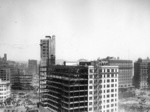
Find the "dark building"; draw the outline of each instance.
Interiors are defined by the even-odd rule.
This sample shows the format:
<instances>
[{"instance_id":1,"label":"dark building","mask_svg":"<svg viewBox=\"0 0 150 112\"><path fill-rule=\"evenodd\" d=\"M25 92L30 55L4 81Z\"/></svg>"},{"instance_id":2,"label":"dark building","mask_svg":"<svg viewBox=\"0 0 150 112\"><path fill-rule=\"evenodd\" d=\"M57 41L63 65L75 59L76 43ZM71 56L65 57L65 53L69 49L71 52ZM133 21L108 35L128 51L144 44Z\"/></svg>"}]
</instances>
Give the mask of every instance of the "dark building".
<instances>
[{"instance_id":1,"label":"dark building","mask_svg":"<svg viewBox=\"0 0 150 112\"><path fill-rule=\"evenodd\" d=\"M148 88L148 85L150 81L149 82L150 72L150 61L147 57L147 59L138 59L134 64L134 74L133 81L133 85L137 88L143 89Z\"/></svg>"},{"instance_id":2,"label":"dark building","mask_svg":"<svg viewBox=\"0 0 150 112\"><path fill-rule=\"evenodd\" d=\"M33 89L32 84L32 80L33 76L28 74L26 74L25 70L19 69L17 69L17 74L16 74L12 77L15 79L12 84L12 87L10 87L14 90L29 90Z\"/></svg>"}]
</instances>

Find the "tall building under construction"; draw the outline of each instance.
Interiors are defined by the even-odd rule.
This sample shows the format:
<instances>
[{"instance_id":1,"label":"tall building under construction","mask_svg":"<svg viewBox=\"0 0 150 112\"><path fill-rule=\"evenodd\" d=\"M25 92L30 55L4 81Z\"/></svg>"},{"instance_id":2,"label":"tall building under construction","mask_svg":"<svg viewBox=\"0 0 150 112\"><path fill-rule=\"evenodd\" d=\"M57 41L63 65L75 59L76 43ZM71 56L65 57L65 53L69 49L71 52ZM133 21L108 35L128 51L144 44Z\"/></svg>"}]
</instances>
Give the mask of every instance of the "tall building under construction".
<instances>
[{"instance_id":1,"label":"tall building under construction","mask_svg":"<svg viewBox=\"0 0 150 112\"><path fill-rule=\"evenodd\" d=\"M46 79L43 78L40 86L42 95L41 96L41 108L44 110L48 110L45 112L118 112L118 67L116 66L104 66L98 67L95 72L95 70L94 66L79 66L52 65L54 66L49 66L48 71L48 73ZM44 73L43 71L43 75L44 77Z\"/></svg>"}]
</instances>

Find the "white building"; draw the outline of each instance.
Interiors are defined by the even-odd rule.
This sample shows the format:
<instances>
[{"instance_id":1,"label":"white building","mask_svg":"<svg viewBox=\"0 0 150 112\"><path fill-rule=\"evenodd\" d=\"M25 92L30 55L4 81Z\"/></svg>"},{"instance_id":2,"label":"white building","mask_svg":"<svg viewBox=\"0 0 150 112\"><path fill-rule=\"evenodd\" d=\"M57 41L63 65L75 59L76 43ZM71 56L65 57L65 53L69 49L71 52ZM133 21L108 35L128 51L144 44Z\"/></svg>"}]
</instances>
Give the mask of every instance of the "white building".
<instances>
[{"instance_id":1,"label":"white building","mask_svg":"<svg viewBox=\"0 0 150 112\"><path fill-rule=\"evenodd\" d=\"M10 81L2 81L0 78L0 102L4 102L6 99L10 97L10 92L11 94L10 89Z\"/></svg>"},{"instance_id":2,"label":"white building","mask_svg":"<svg viewBox=\"0 0 150 112\"><path fill-rule=\"evenodd\" d=\"M94 77L94 112L118 112L118 75L119 69L118 71L118 66L101 66L99 67L98 67L96 71L97 71Z\"/></svg>"}]
</instances>

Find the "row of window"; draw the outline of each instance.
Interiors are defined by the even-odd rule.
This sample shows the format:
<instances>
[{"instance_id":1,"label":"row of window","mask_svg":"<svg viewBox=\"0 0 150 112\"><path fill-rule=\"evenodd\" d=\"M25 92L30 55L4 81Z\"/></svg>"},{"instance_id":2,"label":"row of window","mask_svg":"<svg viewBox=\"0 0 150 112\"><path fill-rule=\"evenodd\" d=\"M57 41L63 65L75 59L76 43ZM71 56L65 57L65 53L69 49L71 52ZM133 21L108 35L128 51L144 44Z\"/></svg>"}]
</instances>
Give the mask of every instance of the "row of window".
<instances>
[{"instance_id":1,"label":"row of window","mask_svg":"<svg viewBox=\"0 0 150 112\"><path fill-rule=\"evenodd\" d=\"M110 89L106 90L103 90L104 94L106 91L106 93L113 92L117 92L117 89Z\"/></svg>"},{"instance_id":2,"label":"row of window","mask_svg":"<svg viewBox=\"0 0 150 112\"><path fill-rule=\"evenodd\" d=\"M117 74L103 74L102 76L105 78L116 77L119 75Z\"/></svg>"},{"instance_id":3,"label":"row of window","mask_svg":"<svg viewBox=\"0 0 150 112\"><path fill-rule=\"evenodd\" d=\"M117 89L110 89L112 90L109 89L107 90L105 90L101 91L103 90L95 91L94 90L94 94L101 93L103 92L104 93L117 92Z\"/></svg>"},{"instance_id":4,"label":"row of window","mask_svg":"<svg viewBox=\"0 0 150 112\"><path fill-rule=\"evenodd\" d=\"M108 95L103 95L104 96L102 97L107 99L108 98L112 98L117 97L117 94L106 94ZM101 100L102 96L102 95L98 95L100 96L94 96L94 100L95 99L99 98L98 99L100 98ZM116 100L117 102L117 99Z\"/></svg>"},{"instance_id":5,"label":"row of window","mask_svg":"<svg viewBox=\"0 0 150 112\"><path fill-rule=\"evenodd\" d=\"M117 84L106 84L108 85L103 85L104 89L106 86L107 88L112 87L117 87Z\"/></svg>"},{"instance_id":6,"label":"row of window","mask_svg":"<svg viewBox=\"0 0 150 112\"><path fill-rule=\"evenodd\" d=\"M107 103L113 103L114 104L114 102L116 102L118 100L115 98L115 99L108 99L108 100L103 100L104 105L106 103L107 104ZM101 105L102 104L102 101L99 101L97 102L97 101L94 102L94 105L97 105L98 104L98 105ZM106 103L106 102L108 102Z\"/></svg>"},{"instance_id":7,"label":"row of window","mask_svg":"<svg viewBox=\"0 0 150 112\"><path fill-rule=\"evenodd\" d=\"M114 78L118 76L118 74L98 74L100 75L95 75L95 79L104 77L105 78L111 78L109 77L113 78L114 76ZM90 80L92 78L93 78L94 75L89 75Z\"/></svg>"},{"instance_id":8,"label":"row of window","mask_svg":"<svg viewBox=\"0 0 150 112\"><path fill-rule=\"evenodd\" d=\"M103 83L108 82L106 83L111 82L117 82L117 79L108 79L103 81L105 82Z\"/></svg>"},{"instance_id":9,"label":"row of window","mask_svg":"<svg viewBox=\"0 0 150 112\"><path fill-rule=\"evenodd\" d=\"M101 69L103 70L99 72L118 72L118 69Z\"/></svg>"}]
</instances>

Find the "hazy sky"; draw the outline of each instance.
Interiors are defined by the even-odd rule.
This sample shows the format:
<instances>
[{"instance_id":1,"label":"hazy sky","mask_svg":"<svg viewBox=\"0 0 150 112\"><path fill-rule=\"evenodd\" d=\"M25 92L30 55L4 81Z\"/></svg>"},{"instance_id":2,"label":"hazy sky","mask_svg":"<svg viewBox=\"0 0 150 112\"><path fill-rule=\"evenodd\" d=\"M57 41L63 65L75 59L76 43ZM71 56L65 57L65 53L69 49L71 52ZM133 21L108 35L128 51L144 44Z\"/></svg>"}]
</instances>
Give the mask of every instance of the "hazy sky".
<instances>
[{"instance_id":1,"label":"hazy sky","mask_svg":"<svg viewBox=\"0 0 150 112\"><path fill-rule=\"evenodd\" d=\"M13 60L17 60L26 61L29 59L40 59L40 51L39 44L41 39L45 38L46 35L56 35L56 58L58 59L77 60L81 58L90 59L88 60L95 59L99 57L113 56L118 57L125 59L131 59L135 60L139 57L145 58L150 56L150 0L86 0L0 0L0 56L3 56L4 52L8 54L8 59Z\"/></svg>"}]
</instances>

